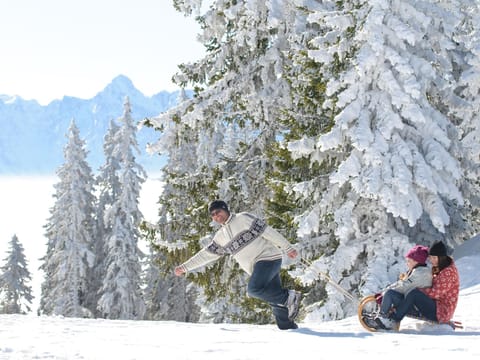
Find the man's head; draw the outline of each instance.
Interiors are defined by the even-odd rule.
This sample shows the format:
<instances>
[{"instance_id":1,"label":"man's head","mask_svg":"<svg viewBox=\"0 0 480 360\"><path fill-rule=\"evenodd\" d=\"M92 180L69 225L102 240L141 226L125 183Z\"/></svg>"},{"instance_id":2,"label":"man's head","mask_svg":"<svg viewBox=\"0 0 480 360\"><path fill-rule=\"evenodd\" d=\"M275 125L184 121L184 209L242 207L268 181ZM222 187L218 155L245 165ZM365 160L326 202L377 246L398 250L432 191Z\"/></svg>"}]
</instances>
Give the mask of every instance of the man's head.
<instances>
[{"instance_id":1,"label":"man's head","mask_svg":"<svg viewBox=\"0 0 480 360\"><path fill-rule=\"evenodd\" d=\"M229 211L227 203L222 200L214 200L216 201L212 201L209 205L209 211L210 215L214 221L221 224L225 223L230 215L230 211Z\"/></svg>"}]
</instances>

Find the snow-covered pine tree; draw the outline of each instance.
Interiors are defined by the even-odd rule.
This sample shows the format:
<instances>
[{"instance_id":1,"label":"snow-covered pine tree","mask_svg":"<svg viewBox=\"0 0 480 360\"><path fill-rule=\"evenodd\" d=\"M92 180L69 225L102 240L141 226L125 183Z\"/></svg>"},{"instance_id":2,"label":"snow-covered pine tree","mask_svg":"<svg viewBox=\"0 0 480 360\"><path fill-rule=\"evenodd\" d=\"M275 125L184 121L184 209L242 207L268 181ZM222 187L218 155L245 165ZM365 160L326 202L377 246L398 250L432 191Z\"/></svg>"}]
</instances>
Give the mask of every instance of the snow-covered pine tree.
<instances>
[{"instance_id":1,"label":"snow-covered pine tree","mask_svg":"<svg viewBox=\"0 0 480 360\"><path fill-rule=\"evenodd\" d=\"M105 259L106 259L106 250L105 240L111 236L112 231L111 227L105 221L105 213L118 198L121 187L119 182L118 173L120 169L119 158L114 155L115 143L115 137L120 127L112 120L109 125L106 135L104 137L103 149L105 158L105 163L100 167L95 186L97 195L96 212L95 221L96 219L95 236L96 239L93 250L95 254L95 261L90 282L91 291L89 293L88 302L92 304L96 316L101 316L97 308L100 292L106 273Z\"/></svg>"},{"instance_id":2,"label":"snow-covered pine tree","mask_svg":"<svg viewBox=\"0 0 480 360\"><path fill-rule=\"evenodd\" d=\"M480 3L476 1L462 1L458 2L452 2L451 6L458 7L462 17L455 28L451 29L452 37L455 42L456 61L453 73L457 88L455 93L459 97L451 97L449 107L450 114L459 128L459 134L465 154L464 163L465 170L462 185L465 201L465 211L463 215L467 219L466 230L464 234L464 240L468 239L480 232L480 112L480 19L478 15L480 8Z\"/></svg>"},{"instance_id":3,"label":"snow-covered pine tree","mask_svg":"<svg viewBox=\"0 0 480 360\"><path fill-rule=\"evenodd\" d=\"M332 112L323 111L322 105L325 99L326 80L322 72L322 65L308 56L308 51L314 49L310 41L318 36L318 26L307 22L308 15L316 8L305 8L302 1L294 1L299 6L290 28L296 29L289 34L289 43L288 56L292 62L286 67L284 76L290 83L290 102L289 107L284 108L279 119L286 130L278 143L268 154L270 160L274 165L269 179L273 195L267 203L267 209L271 224L292 239L301 238L301 256L310 260L335 250L334 234L334 223L332 215L320 217L312 210L317 205L323 193L329 186L329 175L335 167L336 163L327 157L323 157L317 152L312 152L316 138L329 131L333 124ZM305 295L303 301L304 307L323 299L325 283L321 281L310 282L308 287L301 289ZM319 225L323 233L311 232L302 233L298 232L299 223L306 222ZM301 273L300 269L290 274ZM310 2L310 6L316 5Z\"/></svg>"},{"instance_id":4,"label":"snow-covered pine tree","mask_svg":"<svg viewBox=\"0 0 480 360\"><path fill-rule=\"evenodd\" d=\"M198 250L198 243L193 239L199 239L191 224L198 224L205 223L205 213L204 192L200 191L198 186L192 186L198 175L189 171L195 168L197 159L193 155L195 151L195 143L191 141L196 136L190 128L184 126L176 119L170 122L166 121L162 126L162 140L149 150L169 155L169 160L162 170L164 183L162 194L158 202L160 206L158 223L154 226L145 224L146 236L150 241L152 252L146 280L147 284L146 293L147 313L145 318L152 319L195 321L199 319L199 307L194 303L199 290L197 286L188 279L176 277L173 273L173 268L176 263L187 256L187 250L178 245L178 240L184 240L195 247L192 251ZM182 88L178 100L178 104L187 100L186 92ZM193 199L198 199L192 205ZM189 199L189 204L184 200Z\"/></svg>"},{"instance_id":5,"label":"snow-covered pine tree","mask_svg":"<svg viewBox=\"0 0 480 360\"><path fill-rule=\"evenodd\" d=\"M67 134L68 141L64 151L65 163L56 171L60 180L55 186L55 204L50 211L51 215L46 226L47 251L40 268L44 271L45 276L42 286L42 291L39 311L43 314L50 315L62 315L68 317L87 317L92 316L92 309L87 307L86 300L88 296L90 272L94 259L92 248L94 221L94 205L95 199L93 193L94 179L90 168L86 161L87 153L85 149L85 143L80 137L78 129L73 119Z\"/></svg>"},{"instance_id":6,"label":"snow-covered pine tree","mask_svg":"<svg viewBox=\"0 0 480 360\"><path fill-rule=\"evenodd\" d=\"M0 269L0 314L25 314L31 311L30 305L33 299L32 289L29 283L32 279L29 271L24 253L24 249L17 236L14 234L9 244L9 249L4 264Z\"/></svg>"},{"instance_id":7,"label":"snow-covered pine tree","mask_svg":"<svg viewBox=\"0 0 480 360\"><path fill-rule=\"evenodd\" d=\"M316 48L307 52L312 59L322 65L323 78L328 80L322 105L325 115L333 114L334 124L328 133L310 138L306 136L287 144L294 157L309 156L315 162L328 161L339 166L330 174L328 188L320 187L317 202L298 219L298 236L309 239L308 247L330 247L333 251L313 258L315 267L342 281L342 286L352 292L368 293L376 291L395 279L404 266L403 257L411 243L429 244L441 238L451 245L461 239L465 228L450 224L462 215L464 200L460 184L465 171L457 129L450 112L458 90L455 78L459 55L453 31L466 18L461 9L462 1L371 1L322 1L309 17L309 21L319 27L319 36L311 42ZM341 318L352 309L337 290L327 287L328 297L317 316L324 318ZM328 237L331 228L322 229L322 220L331 217L335 222L335 238ZM300 183L296 190L299 196L312 196ZM314 276L307 271L302 279L308 283Z\"/></svg>"},{"instance_id":8,"label":"snow-covered pine tree","mask_svg":"<svg viewBox=\"0 0 480 360\"><path fill-rule=\"evenodd\" d=\"M198 306L193 301L187 300L196 297L199 291L198 287L188 279L176 277L173 273L174 266L179 262L186 259L189 254L199 250L199 241L201 234L212 230L208 222L208 214L205 202L205 196L211 191L211 187L215 187L215 183L206 186L201 183L203 174L192 169L197 169L197 158L191 155L196 153L196 133L189 127L180 122L177 117L171 121L165 121L161 128L162 132L162 139L152 149L162 154L168 154L168 162L162 170L163 174L163 190L159 200L160 207L158 224L149 231L152 244L152 250L160 253L153 258L159 269L158 277L159 281L151 285L154 275L147 280L151 287L148 294L147 303L149 310L149 316L160 317L166 320L183 319L197 320L199 316ZM182 89L179 99L179 103L188 99ZM156 309L157 304L169 304Z\"/></svg>"},{"instance_id":9,"label":"snow-covered pine tree","mask_svg":"<svg viewBox=\"0 0 480 360\"><path fill-rule=\"evenodd\" d=\"M200 39L208 49L206 57L192 64L183 64L179 66L182 71L173 78L182 87L192 84L196 91L194 96L151 122L160 129L168 128L170 122L176 121L180 127L189 131L189 139L194 147L196 156L195 169L189 173L199 172L204 183L212 182L217 197L222 197L235 208L247 208L251 211L263 213L263 205L266 198L264 175L269 166L264 157L266 150L275 142L279 124L277 120L280 110L288 100L288 83L282 76L285 58L283 52L287 45L286 36L288 26L285 20L294 10L288 1L214 1L208 11L197 18L204 29ZM186 14L197 13L201 10L201 2L186 0L175 1L175 6ZM158 144L159 151L166 149L162 144L171 140L165 136ZM182 134L178 127L177 134Z\"/></svg>"},{"instance_id":10,"label":"snow-covered pine tree","mask_svg":"<svg viewBox=\"0 0 480 360\"><path fill-rule=\"evenodd\" d=\"M119 118L120 128L113 133L111 153L118 163L118 179L117 188L111 191L116 194L111 205L104 210L105 227L108 231L105 240L105 254L104 269L105 273L98 303L98 310L103 317L111 319L143 319L145 311L145 304L142 296L142 271L141 260L143 255L138 246L138 241L140 237L139 226L142 220L142 215L138 207L138 201L142 184L146 178L146 174L141 165L136 162L134 152L139 152L136 136L136 128L132 117L130 104L127 96L124 103L124 114ZM115 179L114 174L110 177Z\"/></svg>"},{"instance_id":11,"label":"snow-covered pine tree","mask_svg":"<svg viewBox=\"0 0 480 360\"><path fill-rule=\"evenodd\" d=\"M164 320L190 322L198 322L200 315L200 309L195 303L198 293L197 286L185 279L174 276L169 267L166 267L167 257L160 249L156 248L150 252L146 275L144 295L146 306L146 312L145 319L150 320ZM167 269L166 273L163 269Z\"/></svg>"},{"instance_id":12,"label":"snow-covered pine tree","mask_svg":"<svg viewBox=\"0 0 480 360\"><path fill-rule=\"evenodd\" d=\"M177 198L172 203L180 206L187 211L178 211L165 221L182 223L185 215L195 214L196 222L189 219L187 232L169 234L175 239L184 239L189 247L187 254L198 248L198 240L210 230L206 204L215 198L222 198L229 203L233 211L250 211L264 217L264 205L270 195L266 182L266 175L271 166L264 156L267 150L276 142L280 124L277 120L280 109L285 107L284 103L289 101L288 83L282 76L285 59L283 52L287 43L285 34L289 29L285 21L294 11L289 1L213 1L208 12L198 17L203 29L200 39L208 49L206 57L192 64L181 64L181 73L175 76L175 82L184 88L191 83L196 91L195 95L151 122L160 129L166 130L174 122L175 133L174 137L162 136L156 149L174 153L181 146L183 151L190 145L193 163L189 168L170 159L167 169L185 169L182 178L175 177L175 183L188 189L194 196L184 197L184 193L172 194L168 177L172 178L172 174L166 173L164 199ZM220 316L240 318L241 306L251 307L244 296L245 278L231 262L227 261L226 266L221 262L214 265L213 269L196 277L203 287L208 301L215 301L207 312L216 320L227 321ZM186 0L175 1L176 8L186 14L197 13L201 8L201 2ZM179 140L176 144L167 145L172 139ZM266 315L259 312L255 321ZM194 234L193 238L187 239L186 234Z\"/></svg>"}]
</instances>

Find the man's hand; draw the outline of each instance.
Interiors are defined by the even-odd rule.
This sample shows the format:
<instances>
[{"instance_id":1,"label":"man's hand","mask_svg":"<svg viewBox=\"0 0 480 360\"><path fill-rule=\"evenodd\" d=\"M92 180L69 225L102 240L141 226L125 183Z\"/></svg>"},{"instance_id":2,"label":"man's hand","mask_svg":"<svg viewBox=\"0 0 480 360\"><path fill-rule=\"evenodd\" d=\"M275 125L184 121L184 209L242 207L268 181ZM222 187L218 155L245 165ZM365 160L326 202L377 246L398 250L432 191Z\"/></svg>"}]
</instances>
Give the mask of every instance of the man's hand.
<instances>
[{"instance_id":1,"label":"man's hand","mask_svg":"<svg viewBox=\"0 0 480 360\"><path fill-rule=\"evenodd\" d=\"M292 249L287 252L287 256L292 259L296 258L298 254L298 252L294 249Z\"/></svg>"},{"instance_id":2,"label":"man's hand","mask_svg":"<svg viewBox=\"0 0 480 360\"><path fill-rule=\"evenodd\" d=\"M175 275L178 276L182 276L186 272L183 266L177 266L174 270Z\"/></svg>"}]
</instances>

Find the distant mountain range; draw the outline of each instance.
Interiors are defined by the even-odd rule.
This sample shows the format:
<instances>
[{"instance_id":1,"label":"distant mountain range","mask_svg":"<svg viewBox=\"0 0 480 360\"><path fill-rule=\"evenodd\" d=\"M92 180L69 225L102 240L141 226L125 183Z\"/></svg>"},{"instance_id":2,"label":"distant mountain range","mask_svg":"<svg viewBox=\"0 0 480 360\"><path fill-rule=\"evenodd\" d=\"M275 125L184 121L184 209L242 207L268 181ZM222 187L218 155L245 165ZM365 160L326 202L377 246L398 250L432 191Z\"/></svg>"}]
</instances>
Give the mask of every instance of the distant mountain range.
<instances>
[{"instance_id":1,"label":"distant mountain range","mask_svg":"<svg viewBox=\"0 0 480 360\"><path fill-rule=\"evenodd\" d=\"M80 137L86 141L86 148L89 152L87 160L95 173L104 162L103 141L111 119L115 120L122 116L124 99L127 95L130 101L133 118L138 121L162 113L177 103L179 91L172 92L162 91L150 97L144 96L127 77L120 75L94 97L86 100L67 96L43 106L34 100L25 100L17 96L0 95L0 175L19 174L54 174L57 168L64 163L63 150L67 140L66 135L72 118L80 130ZM141 154L137 156L138 162L149 172L158 171L166 161L159 156L147 154L145 148L147 143L156 141L161 133L148 128L142 128L137 134Z\"/></svg>"}]
</instances>

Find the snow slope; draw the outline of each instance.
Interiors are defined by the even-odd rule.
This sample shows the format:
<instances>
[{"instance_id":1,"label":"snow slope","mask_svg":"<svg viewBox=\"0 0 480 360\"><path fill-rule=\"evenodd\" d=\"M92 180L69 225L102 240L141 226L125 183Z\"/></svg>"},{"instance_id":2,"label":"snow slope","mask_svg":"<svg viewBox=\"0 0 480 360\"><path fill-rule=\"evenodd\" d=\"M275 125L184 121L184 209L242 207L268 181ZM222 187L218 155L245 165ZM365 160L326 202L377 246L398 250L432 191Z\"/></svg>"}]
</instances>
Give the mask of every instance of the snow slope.
<instances>
[{"instance_id":1,"label":"snow slope","mask_svg":"<svg viewBox=\"0 0 480 360\"><path fill-rule=\"evenodd\" d=\"M55 317L37 317L33 315L0 315L0 359L196 359L223 359L329 359L334 358L361 359L404 359L421 357L427 359L474 359L480 356L480 307L480 255L477 237L456 249L464 255L456 260L461 278L461 291L455 319L463 322L464 329L455 331L441 326L427 326L421 322L410 319L403 320L400 332L369 333L362 328L355 317L324 323L301 323L298 330L281 331L272 325L222 324L198 324L170 322L124 321L78 319Z\"/></svg>"}]
</instances>

